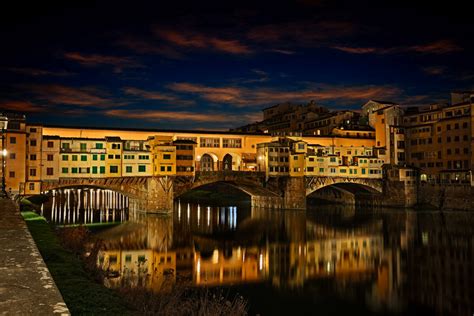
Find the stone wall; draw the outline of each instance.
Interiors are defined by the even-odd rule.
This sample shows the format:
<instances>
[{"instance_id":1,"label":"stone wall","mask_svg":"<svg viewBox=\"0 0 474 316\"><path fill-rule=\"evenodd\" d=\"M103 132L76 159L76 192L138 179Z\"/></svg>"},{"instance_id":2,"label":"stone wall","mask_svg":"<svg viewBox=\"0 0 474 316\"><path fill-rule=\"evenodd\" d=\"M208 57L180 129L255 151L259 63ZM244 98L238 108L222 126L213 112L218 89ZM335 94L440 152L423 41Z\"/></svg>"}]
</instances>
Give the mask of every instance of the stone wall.
<instances>
[{"instance_id":1,"label":"stone wall","mask_svg":"<svg viewBox=\"0 0 474 316\"><path fill-rule=\"evenodd\" d=\"M450 185L428 184L420 184L418 195L419 196L418 203L419 207L431 207L444 210L463 210L474 211L474 188L468 185Z\"/></svg>"}]
</instances>

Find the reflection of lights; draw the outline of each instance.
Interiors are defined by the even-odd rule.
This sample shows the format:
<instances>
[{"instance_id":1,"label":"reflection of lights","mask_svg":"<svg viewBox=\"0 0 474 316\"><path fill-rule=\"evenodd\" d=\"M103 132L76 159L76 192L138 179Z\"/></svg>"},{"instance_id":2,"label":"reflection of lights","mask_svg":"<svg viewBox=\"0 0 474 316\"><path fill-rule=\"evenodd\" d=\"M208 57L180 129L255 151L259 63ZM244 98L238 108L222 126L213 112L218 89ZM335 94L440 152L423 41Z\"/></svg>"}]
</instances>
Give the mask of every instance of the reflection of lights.
<instances>
[{"instance_id":1,"label":"reflection of lights","mask_svg":"<svg viewBox=\"0 0 474 316\"><path fill-rule=\"evenodd\" d=\"M212 257L212 262L213 264L217 264L219 260L219 253L218 249L214 249Z\"/></svg>"},{"instance_id":2,"label":"reflection of lights","mask_svg":"<svg viewBox=\"0 0 474 316\"><path fill-rule=\"evenodd\" d=\"M207 226L210 226L210 207L207 207Z\"/></svg>"},{"instance_id":3,"label":"reflection of lights","mask_svg":"<svg viewBox=\"0 0 474 316\"><path fill-rule=\"evenodd\" d=\"M187 207L187 221L189 224L190 218L190 205L188 202Z\"/></svg>"},{"instance_id":4,"label":"reflection of lights","mask_svg":"<svg viewBox=\"0 0 474 316\"><path fill-rule=\"evenodd\" d=\"M181 205L179 201L178 206L178 221L181 221Z\"/></svg>"},{"instance_id":5,"label":"reflection of lights","mask_svg":"<svg viewBox=\"0 0 474 316\"><path fill-rule=\"evenodd\" d=\"M198 161L202 158L201 157L200 155L197 155L196 158Z\"/></svg>"},{"instance_id":6,"label":"reflection of lights","mask_svg":"<svg viewBox=\"0 0 474 316\"><path fill-rule=\"evenodd\" d=\"M329 272L331 271L331 265L329 261L327 263L327 268L326 266L327 272Z\"/></svg>"},{"instance_id":7,"label":"reflection of lights","mask_svg":"<svg viewBox=\"0 0 474 316\"><path fill-rule=\"evenodd\" d=\"M422 232L422 243L424 246L428 245L429 241L429 237L428 232Z\"/></svg>"},{"instance_id":8,"label":"reflection of lights","mask_svg":"<svg viewBox=\"0 0 474 316\"><path fill-rule=\"evenodd\" d=\"M260 254L259 257L259 270L262 270L263 268L263 254Z\"/></svg>"},{"instance_id":9,"label":"reflection of lights","mask_svg":"<svg viewBox=\"0 0 474 316\"><path fill-rule=\"evenodd\" d=\"M200 275L200 270L201 266L200 261L200 257L197 261L197 265L196 270L197 270L197 274Z\"/></svg>"},{"instance_id":10,"label":"reflection of lights","mask_svg":"<svg viewBox=\"0 0 474 316\"><path fill-rule=\"evenodd\" d=\"M201 208L200 210L200 205L198 205L197 210L197 223L199 227L200 221L200 214Z\"/></svg>"},{"instance_id":11,"label":"reflection of lights","mask_svg":"<svg viewBox=\"0 0 474 316\"><path fill-rule=\"evenodd\" d=\"M7 155L7 150L5 149L2 150L2 154L5 158Z\"/></svg>"}]
</instances>

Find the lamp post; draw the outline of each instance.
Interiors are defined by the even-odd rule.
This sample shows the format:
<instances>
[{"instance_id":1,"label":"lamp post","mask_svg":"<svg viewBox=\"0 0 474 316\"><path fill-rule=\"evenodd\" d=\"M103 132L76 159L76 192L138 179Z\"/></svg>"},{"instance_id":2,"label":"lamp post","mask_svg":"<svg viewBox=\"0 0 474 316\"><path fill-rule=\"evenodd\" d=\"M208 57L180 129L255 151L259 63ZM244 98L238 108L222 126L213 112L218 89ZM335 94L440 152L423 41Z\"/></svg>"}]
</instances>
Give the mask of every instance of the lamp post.
<instances>
[{"instance_id":1,"label":"lamp post","mask_svg":"<svg viewBox=\"0 0 474 316\"><path fill-rule=\"evenodd\" d=\"M6 159L7 151L5 147L5 131L7 128L8 122L8 118L5 116L0 116L0 126L2 133L2 150L1 154L2 158L2 188L0 194L1 197L6 197L7 195L6 190L5 177L5 173Z\"/></svg>"}]
</instances>

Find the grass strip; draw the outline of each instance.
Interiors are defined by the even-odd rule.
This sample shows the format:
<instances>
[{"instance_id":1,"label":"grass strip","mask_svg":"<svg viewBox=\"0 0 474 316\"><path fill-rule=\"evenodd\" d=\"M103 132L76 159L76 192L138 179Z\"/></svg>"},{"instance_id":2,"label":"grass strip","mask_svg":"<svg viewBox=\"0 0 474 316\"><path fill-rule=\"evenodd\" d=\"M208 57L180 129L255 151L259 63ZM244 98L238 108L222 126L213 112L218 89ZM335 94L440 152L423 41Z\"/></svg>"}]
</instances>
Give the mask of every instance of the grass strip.
<instances>
[{"instance_id":1,"label":"grass strip","mask_svg":"<svg viewBox=\"0 0 474 316\"><path fill-rule=\"evenodd\" d=\"M73 315L82 315L86 314L93 315L97 314L106 315L112 314L121 315L132 315L137 313L130 306L126 305L117 293L92 279L84 269L81 260L73 253L63 248L53 229L44 218L33 212L21 212L44 260L62 295L65 302Z\"/></svg>"}]
</instances>

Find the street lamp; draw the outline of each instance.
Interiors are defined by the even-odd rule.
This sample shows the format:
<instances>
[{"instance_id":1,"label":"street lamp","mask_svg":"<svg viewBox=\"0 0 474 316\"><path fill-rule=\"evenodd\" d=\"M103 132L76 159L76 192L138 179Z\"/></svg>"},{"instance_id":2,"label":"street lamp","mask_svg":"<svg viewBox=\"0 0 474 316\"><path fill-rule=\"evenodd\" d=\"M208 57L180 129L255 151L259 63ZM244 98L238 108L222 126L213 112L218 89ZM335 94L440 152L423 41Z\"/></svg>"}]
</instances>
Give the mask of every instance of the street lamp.
<instances>
[{"instance_id":1,"label":"street lamp","mask_svg":"<svg viewBox=\"0 0 474 316\"><path fill-rule=\"evenodd\" d=\"M0 126L2 133L2 150L1 154L2 158L2 188L0 194L1 197L6 197L7 195L6 190L5 177L5 173L6 159L7 151L5 147L5 130L7 129L8 123L8 118L5 116L0 116Z\"/></svg>"}]
</instances>

